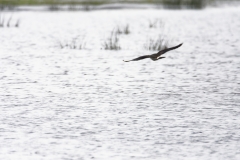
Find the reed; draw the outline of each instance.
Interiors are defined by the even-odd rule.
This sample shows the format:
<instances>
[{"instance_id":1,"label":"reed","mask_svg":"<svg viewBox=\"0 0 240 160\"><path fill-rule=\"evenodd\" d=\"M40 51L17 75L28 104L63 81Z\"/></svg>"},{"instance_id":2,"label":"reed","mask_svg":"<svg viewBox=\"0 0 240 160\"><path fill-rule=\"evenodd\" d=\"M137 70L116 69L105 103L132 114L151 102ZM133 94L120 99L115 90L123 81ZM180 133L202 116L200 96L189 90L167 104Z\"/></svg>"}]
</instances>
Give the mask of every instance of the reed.
<instances>
[{"instance_id":1,"label":"reed","mask_svg":"<svg viewBox=\"0 0 240 160\"><path fill-rule=\"evenodd\" d=\"M7 27L10 27L10 23L12 19L12 15L11 15L7 22Z\"/></svg>"},{"instance_id":2,"label":"reed","mask_svg":"<svg viewBox=\"0 0 240 160\"><path fill-rule=\"evenodd\" d=\"M85 38L78 38L81 36L77 36L73 38L72 37L70 41L66 41L62 42L63 41L57 40L57 42L58 46L62 49L66 48L71 49L76 49L80 50L85 49L86 43L84 39Z\"/></svg>"},{"instance_id":3,"label":"reed","mask_svg":"<svg viewBox=\"0 0 240 160\"><path fill-rule=\"evenodd\" d=\"M15 22L15 27L19 27L20 23L20 19L17 19L16 24Z\"/></svg>"},{"instance_id":4,"label":"reed","mask_svg":"<svg viewBox=\"0 0 240 160\"><path fill-rule=\"evenodd\" d=\"M14 22L12 19L12 15L9 17L5 17L4 15L0 14L0 26L1 28L6 27L19 27L20 21L20 19L17 19L15 23Z\"/></svg>"},{"instance_id":5,"label":"reed","mask_svg":"<svg viewBox=\"0 0 240 160\"><path fill-rule=\"evenodd\" d=\"M119 44L119 36L118 38L119 33L117 31L113 30L110 35L110 36L103 44L103 48L106 50L120 50L121 48Z\"/></svg>"},{"instance_id":6,"label":"reed","mask_svg":"<svg viewBox=\"0 0 240 160\"><path fill-rule=\"evenodd\" d=\"M157 51L162 50L167 48L170 41L163 36L164 35L158 35L160 36L156 39L154 39L150 38L144 45L144 48L148 50L150 50Z\"/></svg>"},{"instance_id":7,"label":"reed","mask_svg":"<svg viewBox=\"0 0 240 160\"><path fill-rule=\"evenodd\" d=\"M4 25L5 17L0 14L0 27L4 27Z\"/></svg>"},{"instance_id":8,"label":"reed","mask_svg":"<svg viewBox=\"0 0 240 160\"><path fill-rule=\"evenodd\" d=\"M161 19L155 19L153 20L149 20L149 26L148 24L149 28L164 28L165 26L165 24L163 20Z\"/></svg>"},{"instance_id":9,"label":"reed","mask_svg":"<svg viewBox=\"0 0 240 160\"><path fill-rule=\"evenodd\" d=\"M126 25L122 27L120 27L118 26L116 30L117 34L127 34L125 35L130 34L129 24Z\"/></svg>"},{"instance_id":10,"label":"reed","mask_svg":"<svg viewBox=\"0 0 240 160\"><path fill-rule=\"evenodd\" d=\"M149 20L149 28L156 28L158 20L156 19L153 21Z\"/></svg>"}]
</instances>

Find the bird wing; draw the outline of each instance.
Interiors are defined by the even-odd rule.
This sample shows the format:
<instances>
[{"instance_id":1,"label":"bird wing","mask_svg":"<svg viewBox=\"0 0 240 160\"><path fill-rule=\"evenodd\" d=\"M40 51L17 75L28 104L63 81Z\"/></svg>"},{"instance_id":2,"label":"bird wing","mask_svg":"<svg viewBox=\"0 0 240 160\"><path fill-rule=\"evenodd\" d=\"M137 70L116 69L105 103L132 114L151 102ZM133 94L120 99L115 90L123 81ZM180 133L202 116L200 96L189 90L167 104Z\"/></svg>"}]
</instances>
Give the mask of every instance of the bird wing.
<instances>
[{"instance_id":1,"label":"bird wing","mask_svg":"<svg viewBox=\"0 0 240 160\"><path fill-rule=\"evenodd\" d=\"M156 57L159 57L165 53L171 50L173 50L178 48L184 43L182 43L178 45L170 48L167 48L158 52L156 55L158 56Z\"/></svg>"},{"instance_id":2,"label":"bird wing","mask_svg":"<svg viewBox=\"0 0 240 160\"><path fill-rule=\"evenodd\" d=\"M131 60L125 61L124 59L124 62L136 61L141 60L146 58L150 58L150 56L148 55L143 55L145 56L141 56L139 57Z\"/></svg>"}]
</instances>

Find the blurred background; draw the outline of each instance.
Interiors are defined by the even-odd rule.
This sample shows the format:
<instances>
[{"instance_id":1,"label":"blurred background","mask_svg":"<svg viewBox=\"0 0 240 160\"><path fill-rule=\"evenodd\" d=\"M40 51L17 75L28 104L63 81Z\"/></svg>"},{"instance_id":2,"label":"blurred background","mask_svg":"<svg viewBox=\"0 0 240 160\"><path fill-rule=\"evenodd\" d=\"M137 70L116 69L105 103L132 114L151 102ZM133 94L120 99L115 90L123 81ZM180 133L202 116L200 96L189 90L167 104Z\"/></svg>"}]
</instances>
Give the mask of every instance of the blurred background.
<instances>
[{"instance_id":1,"label":"blurred background","mask_svg":"<svg viewBox=\"0 0 240 160\"><path fill-rule=\"evenodd\" d=\"M233 5L239 2L239 0L0 0L0 10L18 10L22 9L22 10L26 9L26 6L45 6L47 9L52 10L83 10L106 9L110 9L131 8L147 8L151 7L155 8L180 9L184 9L188 8L195 9L201 9L210 6L229 5Z\"/></svg>"}]
</instances>

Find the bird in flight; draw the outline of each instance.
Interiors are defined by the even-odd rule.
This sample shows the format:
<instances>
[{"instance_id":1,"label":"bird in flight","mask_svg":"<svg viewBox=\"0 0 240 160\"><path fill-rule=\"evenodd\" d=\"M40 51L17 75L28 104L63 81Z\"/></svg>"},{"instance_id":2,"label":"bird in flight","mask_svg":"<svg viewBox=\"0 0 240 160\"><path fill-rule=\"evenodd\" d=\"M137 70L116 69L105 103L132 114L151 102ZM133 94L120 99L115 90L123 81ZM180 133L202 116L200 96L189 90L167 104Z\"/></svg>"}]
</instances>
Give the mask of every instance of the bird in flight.
<instances>
[{"instance_id":1,"label":"bird in flight","mask_svg":"<svg viewBox=\"0 0 240 160\"><path fill-rule=\"evenodd\" d=\"M154 54L141 56L137 58L131 60L125 61L124 59L124 62L136 61L141 60L146 58L150 58L151 60L156 61L160 59L164 58L166 57L162 57L160 56L166 53L167 52L178 48L184 43L182 43L178 45L173 47L164 49L160 51L159 52Z\"/></svg>"}]
</instances>

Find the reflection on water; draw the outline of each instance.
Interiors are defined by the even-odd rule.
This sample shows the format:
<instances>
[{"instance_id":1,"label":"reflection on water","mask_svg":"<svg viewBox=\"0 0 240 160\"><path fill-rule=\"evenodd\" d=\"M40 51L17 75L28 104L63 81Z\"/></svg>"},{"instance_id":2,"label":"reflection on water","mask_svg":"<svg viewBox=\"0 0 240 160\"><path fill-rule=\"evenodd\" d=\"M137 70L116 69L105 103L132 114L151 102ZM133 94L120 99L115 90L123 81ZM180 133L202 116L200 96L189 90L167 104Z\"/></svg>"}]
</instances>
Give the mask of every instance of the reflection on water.
<instances>
[{"instance_id":1,"label":"reflection on water","mask_svg":"<svg viewBox=\"0 0 240 160\"><path fill-rule=\"evenodd\" d=\"M23 19L22 25L18 28L2 28L0 40L0 59L1 63L0 72L0 119L1 123L0 132L0 159L112 159L126 159L130 160L149 159L227 159L235 160L239 159L240 137L240 105L239 71L240 67L239 52L240 19L239 8L219 10L215 9L200 11L174 11L140 10L81 12L60 12L56 13L42 12L32 14L23 11L17 15ZM176 43L184 42L183 46L177 50L167 53L165 59L154 62L150 60L129 63L125 63L121 60L152 52L143 49L143 45L149 36L153 37L159 32L159 28L148 28L148 18L161 18L165 20L169 35L176 38ZM101 44L116 24L130 24L130 34L120 36L121 51L106 51L101 49ZM65 40L82 32L86 34L86 49L80 50L61 48L56 45L55 39Z\"/></svg>"}]
</instances>

